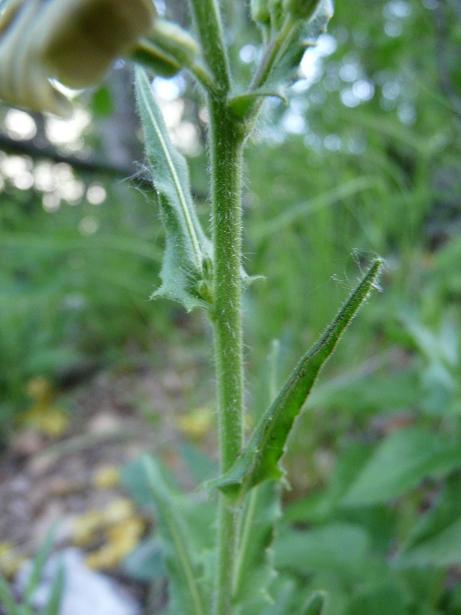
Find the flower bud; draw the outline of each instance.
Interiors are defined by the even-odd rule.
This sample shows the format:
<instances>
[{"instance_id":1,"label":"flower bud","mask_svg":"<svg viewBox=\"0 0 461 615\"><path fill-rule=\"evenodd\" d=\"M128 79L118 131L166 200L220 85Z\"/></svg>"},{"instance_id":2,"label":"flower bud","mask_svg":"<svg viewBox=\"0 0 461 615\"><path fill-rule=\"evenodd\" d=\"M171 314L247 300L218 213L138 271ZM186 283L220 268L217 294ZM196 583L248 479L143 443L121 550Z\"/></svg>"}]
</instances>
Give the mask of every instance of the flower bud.
<instances>
[{"instance_id":1,"label":"flower bud","mask_svg":"<svg viewBox=\"0 0 461 615\"><path fill-rule=\"evenodd\" d=\"M271 15L270 14L270 9L268 0L251 0L251 16L253 20L257 23L265 26L270 24Z\"/></svg>"},{"instance_id":2,"label":"flower bud","mask_svg":"<svg viewBox=\"0 0 461 615\"><path fill-rule=\"evenodd\" d=\"M37 33L39 37L37 43L38 47L43 49L43 57L55 77L66 86L73 88L84 88L95 84L102 79L115 59L129 52L139 38L150 33L153 26L155 12L152 0L61 0L47 3L42 20L42 26Z\"/></svg>"},{"instance_id":3,"label":"flower bud","mask_svg":"<svg viewBox=\"0 0 461 615\"><path fill-rule=\"evenodd\" d=\"M31 0L26 2L15 1L8 4L6 9L0 17L0 98L9 104L30 109L34 111L46 111L63 116L70 115L70 106L66 98L54 88L48 79L48 75L33 46L33 33L42 7L40 0Z\"/></svg>"},{"instance_id":4,"label":"flower bud","mask_svg":"<svg viewBox=\"0 0 461 615\"><path fill-rule=\"evenodd\" d=\"M140 37L150 33L155 17L155 10L152 0L9 0L0 15L0 98L9 104L39 111L46 111L62 115L70 114L70 105L67 100L51 83L49 79L56 79L71 88L82 88L95 85L100 81L115 59L131 51Z\"/></svg>"},{"instance_id":5,"label":"flower bud","mask_svg":"<svg viewBox=\"0 0 461 615\"><path fill-rule=\"evenodd\" d=\"M199 54L199 49L195 40L191 35L176 24L162 19L156 19L151 37L150 38L155 45L183 65L188 65Z\"/></svg>"}]
</instances>

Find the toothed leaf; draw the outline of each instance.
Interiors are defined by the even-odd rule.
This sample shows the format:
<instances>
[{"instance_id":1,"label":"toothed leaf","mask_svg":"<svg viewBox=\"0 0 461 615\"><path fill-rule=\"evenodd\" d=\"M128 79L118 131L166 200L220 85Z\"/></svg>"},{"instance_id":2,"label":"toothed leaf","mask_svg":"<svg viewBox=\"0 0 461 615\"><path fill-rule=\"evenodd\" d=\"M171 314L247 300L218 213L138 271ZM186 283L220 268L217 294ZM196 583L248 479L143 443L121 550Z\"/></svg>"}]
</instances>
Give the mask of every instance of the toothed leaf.
<instances>
[{"instance_id":1,"label":"toothed leaf","mask_svg":"<svg viewBox=\"0 0 461 615\"><path fill-rule=\"evenodd\" d=\"M334 350L340 338L354 317L374 286L382 265L381 259L376 259L319 340L300 360L273 403L260 419L245 450L233 466L222 477L210 482L210 486L219 488L232 499L237 500L250 488L265 480L272 479L280 479L283 473L279 463L286 450L286 444L295 420L299 415L321 369Z\"/></svg>"},{"instance_id":2,"label":"toothed leaf","mask_svg":"<svg viewBox=\"0 0 461 615\"><path fill-rule=\"evenodd\" d=\"M136 91L138 107L144 131L146 152L149 163L152 168L154 185L157 192L161 216L166 234L166 247L161 272L162 286L154 293L154 297L162 296L178 301L189 311L196 307L206 307L206 302L199 291L204 275L204 260L210 260L210 244L199 223L190 191L188 167L184 157L173 147L160 110L155 101L149 81L143 69L136 69Z\"/></svg>"}]
</instances>

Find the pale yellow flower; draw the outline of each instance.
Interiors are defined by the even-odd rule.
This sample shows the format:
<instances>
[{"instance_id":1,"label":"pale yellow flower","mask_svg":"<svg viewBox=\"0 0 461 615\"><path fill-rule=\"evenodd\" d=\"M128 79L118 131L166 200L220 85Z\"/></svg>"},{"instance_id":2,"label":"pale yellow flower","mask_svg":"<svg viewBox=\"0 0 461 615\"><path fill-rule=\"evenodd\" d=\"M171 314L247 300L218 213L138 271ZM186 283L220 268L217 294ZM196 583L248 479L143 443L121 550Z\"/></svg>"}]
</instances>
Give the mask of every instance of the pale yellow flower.
<instances>
[{"instance_id":1,"label":"pale yellow flower","mask_svg":"<svg viewBox=\"0 0 461 615\"><path fill-rule=\"evenodd\" d=\"M52 80L57 80L67 87L80 89L96 85L110 68L114 60L129 53L139 38L150 33L155 19L155 10L152 0L10 0L3 3L0 15L0 99L9 104L37 111L46 111L61 115L69 115L70 105L66 98L55 86Z\"/></svg>"}]
</instances>

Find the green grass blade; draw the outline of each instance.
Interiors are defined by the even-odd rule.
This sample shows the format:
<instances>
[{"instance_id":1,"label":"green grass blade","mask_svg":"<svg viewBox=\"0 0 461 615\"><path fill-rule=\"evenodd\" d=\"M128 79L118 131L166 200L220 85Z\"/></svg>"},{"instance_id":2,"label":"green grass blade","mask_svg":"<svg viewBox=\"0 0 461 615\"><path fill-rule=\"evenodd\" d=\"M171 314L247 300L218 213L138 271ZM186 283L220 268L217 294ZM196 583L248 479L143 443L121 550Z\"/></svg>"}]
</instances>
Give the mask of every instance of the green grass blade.
<instances>
[{"instance_id":1,"label":"green grass blade","mask_svg":"<svg viewBox=\"0 0 461 615\"><path fill-rule=\"evenodd\" d=\"M4 578L0 574L0 606L6 610L6 615L21 615L19 608L16 603L14 597L8 584Z\"/></svg>"},{"instance_id":2,"label":"green grass blade","mask_svg":"<svg viewBox=\"0 0 461 615\"><path fill-rule=\"evenodd\" d=\"M43 615L60 615L62 601L65 584L65 570L63 565L60 565L52 585L50 596Z\"/></svg>"},{"instance_id":3,"label":"green grass blade","mask_svg":"<svg viewBox=\"0 0 461 615\"><path fill-rule=\"evenodd\" d=\"M281 213L263 223L258 224L253 228L252 237L255 241L278 233L283 229L297 223L301 219L310 215L324 208L332 206L342 202L345 199L364 191L372 189L379 185L379 181L376 177L370 176L366 176L353 179L344 183L305 202L294 204L285 208Z\"/></svg>"},{"instance_id":4,"label":"green grass blade","mask_svg":"<svg viewBox=\"0 0 461 615\"><path fill-rule=\"evenodd\" d=\"M48 532L43 543L33 561L32 565L32 569L27 582L24 594L24 602L27 607L32 607L32 602L33 594L40 582L44 566L45 566L46 562L52 551L56 534L57 526L55 523Z\"/></svg>"},{"instance_id":5,"label":"green grass blade","mask_svg":"<svg viewBox=\"0 0 461 615\"><path fill-rule=\"evenodd\" d=\"M210 244L201 227L196 213L190 190L188 169L185 159L174 147L170 140L161 112L154 99L150 83L145 72L141 69L136 69L136 92L139 111L144 130L146 151L148 159L153 171L153 176L162 218L166 233L166 246L161 273L162 285L154 295L167 297L180 302L189 310L199 306L205 307L206 303L201 301L197 288L203 273L203 261L209 256Z\"/></svg>"},{"instance_id":6,"label":"green grass blade","mask_svg":"<svg viewBox=\"0 0 461 615\"><path fill-rule=\"evenodd\" d=\"M194 559L186 525L182 517L178 502L164 478L160 468L151 457L145 456L143 460L143 464L156 512L156 520L162 541L163 552L170 582L170 589L171 611L183 615L203 615L207 612L200 582L200 571Z\"/></svg>"},{"instance_id":7,"label":"green grass blade","mask_svg":"<svg viewBox=\"0 0 461 615\"><path fill-rule=\"evenodd\" d=\"M267 479L279 479L283 474L278 464L285 451L287 440L295 420L299 415L321 369L334 350L341 337L376 283L382 264L381 259L375 259L358 285L353 291L317 343L302 357L273 403L261 418L256 427L245 450L237 461L226 474L208 484L212 487L218 487L232 499L238 499L250 488Z\"/></svg>"}]
</instances>

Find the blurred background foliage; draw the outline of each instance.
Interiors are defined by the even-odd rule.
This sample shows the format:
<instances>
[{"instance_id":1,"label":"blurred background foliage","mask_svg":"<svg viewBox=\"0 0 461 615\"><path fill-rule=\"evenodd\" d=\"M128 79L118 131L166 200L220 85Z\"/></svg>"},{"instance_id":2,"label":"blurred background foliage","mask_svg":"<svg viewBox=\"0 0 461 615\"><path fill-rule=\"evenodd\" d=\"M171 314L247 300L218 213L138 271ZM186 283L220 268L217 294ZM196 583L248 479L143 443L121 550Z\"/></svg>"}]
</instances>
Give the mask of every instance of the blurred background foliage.
<instances>
[{"instance_id":1,"label":"blurred background foliage","mask_svg":"<svg viewBox=\"0 0 461 615\"><path fill-rule=\"evenodd\" d=\"M459 505L461 413L459 308L461 293L461 73L458 66L461 41L461 8L458 0L358 0L352 4L338 0L332 26L316 46L306 51L298 75L289 88L289 104L270 98L248 148L245 176L245 250L249 273L266 277L252 286L245 298L250 407L256 412L265 402L267 358L273 339L280 339L279 370L282 375L328 321L372 254L386 258L383 291L369 302L319 384L298 427L288 463L293 490L287 494L287 520L277 550L278 565L292 574L293 582L331 591L328 614L460 614L461 519ZM5 445L25 402L28 380L44 376L62 389L98 370L149 363L163 345L187 342L201 357L210 337L199 315L187 316L173 304L147 301L157 279L162 245L162 232L143 161L128 65L120 61L102 89L76 99L75 119L64 121L5 108L0 109L0 402L2 439ZM169 81L157 78L153 84L177 146L189 156L194 190L205 222L209 213L207 204L206 121L199 93L183 74ZM224 2L237 82L245 84L260 55L259 36L248 16L247 3ZM179 22L188 24L183 2L167 2L167 12Z\"/></svg>"}]
</instances>

